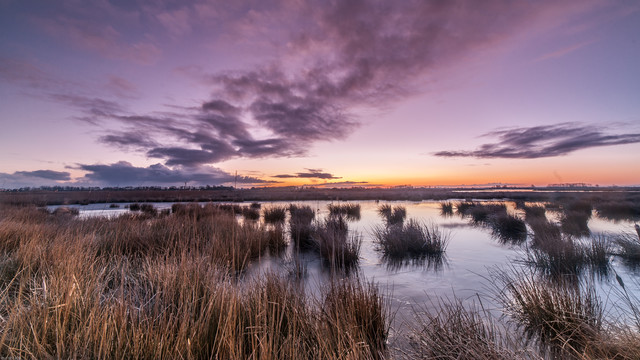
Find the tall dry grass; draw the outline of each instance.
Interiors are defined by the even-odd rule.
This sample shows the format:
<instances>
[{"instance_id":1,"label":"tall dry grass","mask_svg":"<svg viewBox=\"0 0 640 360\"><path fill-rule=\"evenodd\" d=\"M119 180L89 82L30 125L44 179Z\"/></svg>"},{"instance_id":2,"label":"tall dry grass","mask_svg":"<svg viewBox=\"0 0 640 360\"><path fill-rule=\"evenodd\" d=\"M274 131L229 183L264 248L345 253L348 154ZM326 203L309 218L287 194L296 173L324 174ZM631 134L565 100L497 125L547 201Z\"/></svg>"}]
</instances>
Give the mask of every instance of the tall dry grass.
<instances>
[{"instance_id":1,"label":"tall dry grass","mask_svg":"<svg viewBox=\"0 0 640 360\"><path fill-rule=\"evenodd\" d=\"M0 208L0 357L31 358L209 359L300 359L376 359L384 356L389 323L385 301L374 285L354 278L335 283L316 298L310 298L293 283L274 274L263 274L250 281L235 273L247 260L259 255L265 248L265 229L255 225L240 224L228 211L189 204L167 217L153 218L125 216L114 219L80 219L45 213L35 209Z\"/></svg>"},{"instance_id":2,"label":"tall dry grass","mask_svg":"<svg viewBox=\"0 0 640 360\"><path fill-rule=\"evenodd\" d=\"M411 351L408 351L408 357L414 359L476 359L480 360L519 359L540 359L538 352L528 346L521 335L493 318L481 305L473 304L466 307L460 299L442 300L434 305L415 308L413 314L416 321L411 326L410 339Z\"/></svg>"}]
</instances>

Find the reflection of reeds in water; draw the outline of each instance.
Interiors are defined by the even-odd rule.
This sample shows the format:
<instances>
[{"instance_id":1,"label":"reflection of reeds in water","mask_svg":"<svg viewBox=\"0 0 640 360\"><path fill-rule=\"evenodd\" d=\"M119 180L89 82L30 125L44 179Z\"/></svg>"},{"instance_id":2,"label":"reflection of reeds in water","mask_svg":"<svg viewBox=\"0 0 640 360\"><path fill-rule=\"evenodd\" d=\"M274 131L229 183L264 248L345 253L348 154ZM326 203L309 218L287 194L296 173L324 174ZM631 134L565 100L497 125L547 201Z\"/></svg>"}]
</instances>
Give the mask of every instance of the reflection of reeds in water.
<instances>
[{"instance_id":1,"label":"reflection of reeds in water","mask_svg":"<svg viewBox=\"0 0 640 360\"><path fill-rule=\"evenodd\" d=\"M407 214L406 207L402 206L392 206L388 204L384 204L378 207L378 214L383 217L387 226L401 224L405 219Z\"/></svg>"},{"instance_id":2,"label":"reflection of reeds in water","mask_svg":"<svg viewBox=\"0 0 640 360\"><path fill-rule=\"evenodd\" d=\"M382 260L385 264L388 271L399 271L408 268L417 268L428 271L441 272L448 263L447 258L445 253L437 253L435 254L428 254L416 257L400 258L383 255Z\"/></svg>"}]
</instances>

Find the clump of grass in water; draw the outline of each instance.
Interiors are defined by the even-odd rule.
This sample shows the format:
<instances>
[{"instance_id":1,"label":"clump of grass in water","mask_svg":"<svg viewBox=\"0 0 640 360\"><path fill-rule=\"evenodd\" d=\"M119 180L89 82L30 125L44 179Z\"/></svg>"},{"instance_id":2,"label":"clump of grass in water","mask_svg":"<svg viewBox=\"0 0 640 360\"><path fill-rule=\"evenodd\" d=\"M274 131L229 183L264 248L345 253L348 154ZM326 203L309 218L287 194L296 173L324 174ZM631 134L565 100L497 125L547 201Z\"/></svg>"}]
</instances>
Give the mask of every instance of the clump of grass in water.
<instances>
[{"instance_id":1,"label":"clump of grass in water","mask_svg":"<svg viewBox=\"0 0 640 360\"><path fill-rule=\"evenodd\" d=\"M261 204L257 202L254 202L250 204L250 208L257 209L261 209Z\"/></svg>"},{"instance_id":2,"label":"clump of grass in water","mask_svg":"<svg viewBox=\"0 0 640 360\"><path fill-rule=\"evenodd\" d=\"M441 214L444 216L449 216L453 215L453 203L451 202L443 202L440 204L441 208Z\"/></svg>"},{"instance_id":3,"label":"clump of grass in water","mask_svg":"<svg viewBox=\"0 0 640 360\"><path fill-rule=\"evenodd\" d=\"M272 206L267 208L263 209L264 219L265 223L275 224L276 223L284 223L286 218L286 212L287 208L284 206Z\"/></svg>"},{"instance_id":4,"label":"clump of grass in water","mask_svg":"<svg viewBox=\"0 0 640 360\"><path fill-rule=\"evenodd\" d=\"M605 235L599 235L591 238L585 247L585 255L589 264L591 265L592 269L600 275L605 276L609 275L610 265L610 255L612 254L613 250L611 241Z\"/></svg>"},{"instance_id":5,"label":"clump of grass in water","mask_svg":"<svg viewBox=\"0 0 640 360\"><path fill-rule=\"evenodd\" d=\"M603 323L603 311L601 303L592 284L557 281L553 281L537 276L532 272L519 271L514 269L510 272L496 270L492 275L492 279L499 286L498 293L498 299L503 305L506 311L525 331L530 337L538 339L543 347L550 347L549 350L563 354L582 354L589 350L602 339Z\"/></svg>"},{"instance_id":6,"label":"clump of grass in water","mask_svg":"<svg viewBox=\"0 0 640 360\"><path fill-rule=\"evenodd\" d=\"M578 241L569 236L563 234L558 226L546 220L535 219L529 222L533 232L532 248L528 250L526 262L534 266L543 273L553 277L569 276L579 275L588 265L597 274L607 276L610 269L610 255L612 251L611 242L604 236L597 236L584 241Z\"/></svg>"},{"instance_id":7,"label":"clump of grass in water","mask_svg":"<svg viewBox=\"0 0 640 360\"><path fill-rule=\"evenodd\" d=\"M530 359L537 358L532 349L528 349L518 335L508 330L493 319L490 314L481 307L474 304L466 308L461 301L453 300L441 301L430 310L420 308L414 310L414 322L409 336L411 340L410 344L413 350L409 355L414 359L517 359Z\"/></svg>"},{"instance_id":8,"label":"clump of grass in water","mask_svg":"<svg viewBox=\"0 0 640 360\"><path fill-rule=\"evenodd\" d=\"M495 216L491 217L489 222L495 236L505 243L510 242L519 244L526 240L527 234L527 230L525 222L518 217L508 214L505 212Z\"/></svg>"},{"instance_id":9,"label":"clump of grass in water","mask_svg":"<svg viewBox=\"0 0 640 360\"><path fill-rule=\"evenodd\" d=\"M636 221L640 220L640 201L636 198L635 200L613 201L604 201L596 204L596 209L600 217L612 220L629 220Z\"/></svg>"},{"instance_id":10,"label":"clump of grass in water","mask_svg":"<svg viewBox=\"0 0 640 360\"><path fill-rule=\"evenodd\" d=\"M474 202L470 201L460 201L462 202L458 202L454 205L456 206L456 211L458 215L463 216L467 213L468 210L478 205Z\"/></svg>"},{"instance_id":11,"label":"clump of grass in water","mask_svg":"<svg viewBox=\"0 0 640 360\"><path fill-rule=\"evenodd\" d=\"M259 220L260 216L260 208L256 208L252 206L248 207L247 208L246 206L242 208L242 214L245 219L250 220Z\"/></svg>"},{"instance_id":12,"label":"clump of grass in water","mask_svg":"<svg viewBox=\"0 0 640 360\"><path fill-rule=\"evenodd\" d=\"M361 216L361 208L360 204L346 203L342 204L329 204L328 207L331 216L345 216L349 220L359 220Z\"/></svg>"},{"instance_id":13,"label":"clump of grass in water","mask_svg":"<svg viewBox=\"0 0 640 360\"><path fill-rule=\"evenodd\" d=\"M636 223L635 227L636 233L629 232L620 234L615 237L614 242L617 248L615 254L621 257L631 265L635 265L640 264L640 227Z\"/></svg>"},{"instance_id":14,"label":"clump of grass in water","mask_svg":"<svg viewBox=\"0 0 640 360\"><path fill-rule=\"evenodd\" d=\"M312 236L313 228L312 222L315 217L315 213L311 207L306 205L301 206L292 204L290 204L289 209L290 215L291 215L289 224L290 234L296 246L300 249L306 250L312 248L313 246Z\"/></svg>"},{"instance_id":15,"label":"clump of grass in water","mask_svg":"<svg viewBox=\"0 0 640 360\"><path fill-rule=\"evenodd\" d=\"M525 214L525 218L527 222L531 221L542 220L546 220L546 209L542 206L528 206L524 207Z\"/></svg>"},{"instance_id":16,"label":"clump of grass in water","mask_svg":"<svg viewBox=\"0 0 640 360\"><path fill-rule=\"evenodd\" d=\"M374 228L374 235L377 248L387 257L394 259L409 257L421 257L425 256L443 254L447 246L449 239L449 235L440 231L436 225L430 225L422 224L411 218L407 223L391 226Z\"/></svg>"},{"instance_id":17,"label":"clump of grass in water","mask_svg":"<svg viewBox=\"0 0 640 360\"><path fill-rule=\"evenodd\" d=\"M379 215L383 217L387 226L395 225L403 223L406 217L407 212L406 211L406 207L402 206L392 206L388 204L382 204L378 209Z\"/></svg>"},{"instance_id":18,"label":"clump of grass in water","mask_svg":"<svg viewBox=\"0 0 640 360\"><path fill-rule=\"evenodd\" d=\"M333 267L348 270L356 266L359 262L359 254L362 241L362 238L356 235L349 236L348 226L343 217L330 216L316 226L312 234L314 245L326 263Z\"/></svg>"}]
</instances>

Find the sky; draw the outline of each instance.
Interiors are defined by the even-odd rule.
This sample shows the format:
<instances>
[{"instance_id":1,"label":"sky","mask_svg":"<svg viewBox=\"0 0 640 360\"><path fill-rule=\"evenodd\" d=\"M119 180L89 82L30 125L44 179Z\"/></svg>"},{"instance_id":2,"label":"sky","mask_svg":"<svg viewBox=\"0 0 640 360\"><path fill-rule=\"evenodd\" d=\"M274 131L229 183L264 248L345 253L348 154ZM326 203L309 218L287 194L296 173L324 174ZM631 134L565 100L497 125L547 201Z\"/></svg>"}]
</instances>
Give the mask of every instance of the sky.
<instances>
[{"instance_id":1,"label":"sky","mask_svg":"<svg viewBox=\"0 0 640 360\"><path fill-rule=\"evenodd\" d=\"M586 183L596 185L640 185L640 2L629 0L475 0L345 1L254 0L242 1L164 0L70 0L50 1L0 0L0 189L33 186L167 186L194 185L282 186L297 185L334 186L371 186L544 185L560 183Z\"/></svg>"}]
</instances>

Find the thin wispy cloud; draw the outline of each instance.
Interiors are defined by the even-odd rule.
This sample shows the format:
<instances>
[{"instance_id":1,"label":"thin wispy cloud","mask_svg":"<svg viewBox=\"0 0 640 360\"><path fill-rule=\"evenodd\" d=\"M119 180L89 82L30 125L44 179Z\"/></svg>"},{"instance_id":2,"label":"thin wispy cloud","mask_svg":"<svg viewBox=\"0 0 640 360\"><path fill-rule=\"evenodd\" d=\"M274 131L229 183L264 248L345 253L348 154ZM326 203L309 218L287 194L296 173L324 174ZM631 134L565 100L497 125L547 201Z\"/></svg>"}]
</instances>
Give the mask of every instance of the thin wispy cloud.
<instances>
[{"instance_id":1,"label":"thin wispy cloud","mask_svg":"<svg viewBox=\"0 0 640 360\"><path fill-rule=\"evenodd\" d=\"M576 123L560 123L562 124L528 127L524 127L493 131L483 135L483 137L496 138L495 142L483 144L477 150L465 150L441 151L434 153L435 156L444 157L506 158L530 159L563 156L584 149L607 146L640 143L640 133L610 133L608 128Z\"/></svg>"},{"instance_id":2,"label":"thin wispy cloud","mask_svg":"<svg viewBox=\"0 0 640 360\"><path fill-rule=\"evenodd\" d=\"M321 169L306 169L306 172L300 172L293 174L281 174L272 176L270 177L277 178L302 178L323 179L340 179L340 177L337 177L330 173L325 172Z\"/></svg>"},{"instance_id":3,"label":"thin wispy cloud","mask_svg":"<svg viewBox=\"0 0 640 360\"><path fill-rule=\"evenodd\" d=\"M70 180L70 173L66 172L47 170L36 170L34 171L19 171L14 173L14 175L29 177L33 177L45 179L49 180L62 181Z\"/></svg>"},{"instance_id":4,"label":"thin wispy cloud","mask_svg":"<svg viewBox=\"0 0 640 360\"><path fill-rule=\"evenodd\" d=\"M532 61L539 62L551 59L563 57L576 51L595 42L597 40L590 40L568 46L564 48L542 55Z\"/></svg>"}]
</instances>

